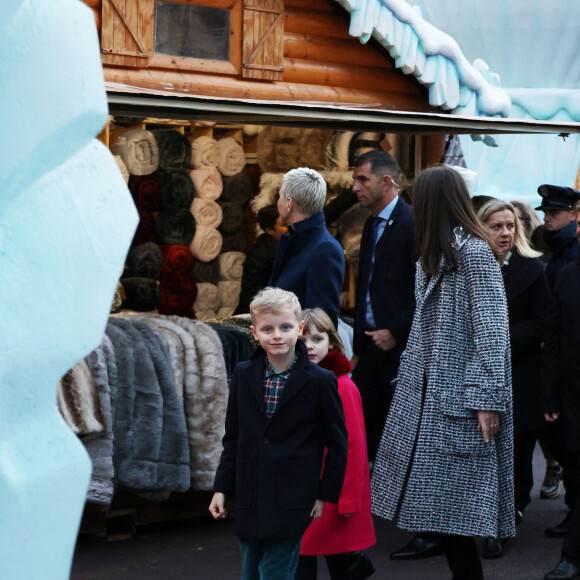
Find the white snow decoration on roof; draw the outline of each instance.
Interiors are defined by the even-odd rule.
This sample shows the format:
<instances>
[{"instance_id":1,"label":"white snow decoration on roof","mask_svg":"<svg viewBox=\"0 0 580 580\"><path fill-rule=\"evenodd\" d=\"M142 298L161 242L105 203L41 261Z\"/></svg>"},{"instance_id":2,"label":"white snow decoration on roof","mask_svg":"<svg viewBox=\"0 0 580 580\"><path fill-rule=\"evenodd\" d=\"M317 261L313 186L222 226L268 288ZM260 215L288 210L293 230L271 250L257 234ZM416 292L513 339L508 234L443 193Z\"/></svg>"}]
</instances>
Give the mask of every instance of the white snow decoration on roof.
<instances>
[{"instance_id":1,"label":"white snow decoration on roof","mask_svg":"<svg viewBox=\"0 0 580 580\"><path fill-rule=\"evenodd\" d=\"M400 70L406 74L412 74L429 89L429 104L457 114L477 116L509 116L512 103L507 93L499 87L499 76L491 72L485 63L479 59L470 65L454 39L422 19L420 9L409 5L403 0L335 0L351 14L349 33L365 44L372 36L386 48Z\"/></svg>"},{"instance_id":2,"label":"white snow decoration on roof","mask_svg":"<svg viewBox=\"0 0 580 580\"><path fill-rule=\"evenodd\" d=\"M514 111L511 115L520 118L529 118L543 120L551 120L555 119L574 122L580 121L580 89L550 88L517 88L512 89L506 89L513 104ZM517 110L518 115L514 115Z\"/></svg>"}]
</instances>

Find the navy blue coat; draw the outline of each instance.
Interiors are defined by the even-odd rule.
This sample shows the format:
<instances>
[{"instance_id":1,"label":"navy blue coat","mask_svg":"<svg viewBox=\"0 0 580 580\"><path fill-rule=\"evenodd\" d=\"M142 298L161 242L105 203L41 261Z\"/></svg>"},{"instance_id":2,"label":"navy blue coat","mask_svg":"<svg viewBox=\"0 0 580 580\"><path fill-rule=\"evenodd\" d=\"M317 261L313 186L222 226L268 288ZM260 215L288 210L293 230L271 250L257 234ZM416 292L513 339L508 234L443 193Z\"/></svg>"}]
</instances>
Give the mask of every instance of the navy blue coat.
<instances>
[{"instance_id":1,"label":"navy blue coat","mask_svg":"<svg viewBox=\"0 0 580 580\"><path fill-rule=\"evenodd\" d=\"M344 251L340 245L327 231L323 212L320 212L289 227L290 235L281 237L278 246L272 274L268 285L282 288L296 294L303 309L319 307L328 313L336 324L340 308L340 295L343 284L345 269Z\"/></svg>"},{"instance_id":2,"label":"navy blue coat","mask_svg":"<svg viewBox=\"0 0 580 580\"><path fill-rule=\"evenodd\" d=\"M547 264L545 273L548 284L551 290L554 290L557 276L560 269L570 263L575 261L579 254L580 246L576 237L576 221L572 221L565 227L557 231L552 231L544 230L543 237L550 250L547 260Z\"/></svg>"},{"instance_id":3,"label":"navy blue coat","mask_svg":"<svg viewBox=\"0 0 580 580\"><path fill-rule=\"evenodd\" d=\"M298 357L294 368L288 379L275 412L269 420L266 415L263 379L266 353L260 348L254 353L251 359L238 365L232 381L226 418L226 431L223 441L223 451L214 484L214 490L234 497L235 513L235 534L242 539L301 538L311 520L310 513L317 499L338 504L346 467L348 442L343 410L335 375L310 362L303 342L298 340L297 349ZM325 446L328 451L324 459Z\"/></svg>"},{"instance_id":4,"label":"navy blue coat","mask_svg":"<svg viewBox=\"0 0 580 580\"><path fill-rule=\"evenodd\" d=\"M370 296L373 313L377 329L388 329L397 341L396 347L387 353L397 361L405 346L410 330L415 307L415 299L414 294L416 257L414 231L414 223L410 206L400 197L377 244L372 276L370 280ZM354 352L358 354L365 327L365 317L367 284L372 253L371 240L372 216L366 220L361 239L361 245L356 284L356 303L354 333Z\"/></svg>"}]
</instances>

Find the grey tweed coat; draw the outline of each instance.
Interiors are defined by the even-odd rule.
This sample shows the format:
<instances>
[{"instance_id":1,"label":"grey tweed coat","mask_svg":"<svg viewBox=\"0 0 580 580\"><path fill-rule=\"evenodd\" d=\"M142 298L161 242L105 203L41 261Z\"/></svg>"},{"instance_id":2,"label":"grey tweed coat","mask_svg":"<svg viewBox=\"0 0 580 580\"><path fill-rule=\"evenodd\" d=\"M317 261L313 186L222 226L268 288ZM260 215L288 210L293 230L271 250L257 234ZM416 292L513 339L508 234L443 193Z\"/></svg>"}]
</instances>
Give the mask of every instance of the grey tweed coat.
<instances>
[{"instance_id":1,"label":"grey tweed coat","mask_svg":"<svg viewBox=\"0 0 580 580\"><path fill-rule=\"evenodd\" d=\"M407 347L402 356L394 396L376 459L372 479L372 509L374 514L396 521L398 526L407 530L473 536L511 537L515 535L513 488L513 440L509 328L505 294L499 265L485 242L456 228L455 246L458 251L458 267L455 273L443 263L439 273L428 280L418 262L415 290L417 306ZM478 428L476 410L499 411L499 431L488 445Z\"/></svg>"}]
</instances>

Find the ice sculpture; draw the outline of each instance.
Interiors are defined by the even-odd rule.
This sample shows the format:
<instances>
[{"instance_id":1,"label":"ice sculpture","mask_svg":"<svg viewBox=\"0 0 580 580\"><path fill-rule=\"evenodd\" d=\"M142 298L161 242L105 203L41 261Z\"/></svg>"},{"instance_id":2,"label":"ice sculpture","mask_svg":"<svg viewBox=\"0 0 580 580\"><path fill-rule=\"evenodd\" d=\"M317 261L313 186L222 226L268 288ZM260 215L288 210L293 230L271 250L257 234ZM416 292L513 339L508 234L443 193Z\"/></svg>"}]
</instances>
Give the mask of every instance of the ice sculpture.
<instances>
[{"instance_id":1,"label":"ice sculpture","mask_svg":"<svg viewBox=\"0 0 580 580\"><path fill-rule=\"evenodd\" d=\"M0 158L0 515L0 579L24 579L63 580L69 577L72 556L90 473L90 462L81 444L61 419L56 406L56 383L59 377L100 342L119 273L138 219L122 177L110 152L94 138L106 121L107 107L99 55L98 39L91 10L77 0L54 0L47 2L12 0L0 3L0 119L3 152Z\"/></svg>"}]
</instances>

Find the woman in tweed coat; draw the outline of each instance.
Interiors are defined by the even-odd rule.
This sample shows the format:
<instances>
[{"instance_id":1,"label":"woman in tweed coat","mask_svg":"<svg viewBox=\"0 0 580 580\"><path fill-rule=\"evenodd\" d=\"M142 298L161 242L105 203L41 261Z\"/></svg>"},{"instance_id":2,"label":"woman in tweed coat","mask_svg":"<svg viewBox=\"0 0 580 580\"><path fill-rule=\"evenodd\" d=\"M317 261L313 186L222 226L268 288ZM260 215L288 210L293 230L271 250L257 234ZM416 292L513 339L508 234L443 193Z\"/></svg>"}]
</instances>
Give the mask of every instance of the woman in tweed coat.
<instances>
[{"instance_id":1,"label":"woman in tweed coat","mask_svg":"<svg viewBox=\"0 0 580 580\"><path fill-rule=\"evenodd\" d=\"M513 439L508 314L500 268L487 242L488 236L473 213L465 183L458 173L448 167L433 167L418 175L413 188L413 209L419 258L415 289L417 305L408 344L402 356L393 400L376 459L372 480L373 513L395 521L404 530L439 534L454 580L483 580L483 573L473 536L508 538L515 534L513 491Z\"/></svg>"}]
</instances>

